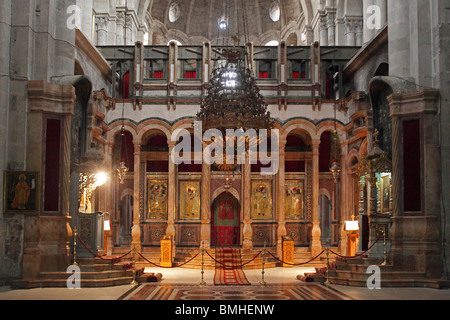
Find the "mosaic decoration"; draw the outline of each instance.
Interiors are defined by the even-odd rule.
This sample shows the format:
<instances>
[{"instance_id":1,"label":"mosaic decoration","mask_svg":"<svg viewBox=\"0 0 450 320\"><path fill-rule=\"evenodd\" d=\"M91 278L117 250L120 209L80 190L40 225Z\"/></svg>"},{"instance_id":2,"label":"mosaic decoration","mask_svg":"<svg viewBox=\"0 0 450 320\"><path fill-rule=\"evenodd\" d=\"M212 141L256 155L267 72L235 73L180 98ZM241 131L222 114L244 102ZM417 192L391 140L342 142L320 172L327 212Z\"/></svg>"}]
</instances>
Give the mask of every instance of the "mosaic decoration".
<instances>
[{"instance_id":1,"label":"mosaic decoration","mask_svg":"<svg viewBox=\"0 0 450 320\"><path fill-rule=\"evenodd\" d=\"M201 216L200 215L201 208L200 185L200 181L181 181L179 191L179 216L180 220L199 220Z\"/></svg>"},{"instance_id":2,"label":"mosaic decoration","mask_svg":"<svg viewBox=\"0 0 450 320\"><path fill-rule=\"evenodd\" d=\"M179 246L198 246L200 245L199 234L200 234L198 225L182 225L184 226L180 226L180 235Z\"/></svg>"},{"instance_id":3,"label":"mosaic decoration","mask_svg":"<svg viewBox=\"0 0 450 320\"><path fill-rule=\"evenodd\" d=\"M304 194L303 181L286 181L285 192L286 192L285 199L285 218L288 220L305 220L304 209Z\"/></svg>"},{"instance_id":4,"label":"mosaic decoration","mask_svg":"<svg viewBox=\"0 0 450 320\"><path fill-rule=\"evenodd\" d=\"M271 227L266 225L262 225L264 226L253 226L253 243L255 246L259 246L270 245L271 241L271 236L270 238L271 231Z\"/></svg>"},{"instance_id":5,"label":"mosaic decoration","mask_svg":"<svg viewBox=\"0 0 450 320\"><path fill-rule=\"evenodd\" d=\"M272 219L272 181L252 181L252 196L251 200L252 208L251 215L252 219L257 220L267 220Z\"/></svg>"},{"instance_id":6,"label":"mosaic decoration","mask_svg":"<svg viewBox=\"0 0 450 320\"><path fill-rule=\"evenodd\" d=\"M168 216L168 186L167 181L148 181L147 206L147 219L156 220L167 220Z\"/></svg>"},{"instance_id":7,"label":"mosaic decoration","mask_svg":"<svg viewBox=\"0 0 450 320\"><path fill-rule=\"evenodd\" d=\"M132 290L119 297L118 300L173 300L177 301L196 300L200 301L215 300L235 301L244 300L260 301L275 300L355 300L354 298L334 288L329 288L319 284L298 282L296 285L277 285L255 286L239 286L238 288L231 286L214 286L208 285L200 288L194 285L156 285L148 284L137 286Z\"/></svg>"},{"instance_id":8,"label":"mosaic decoration","mask_svg":"<svg viewBox=\"0 0 450 320\"><path fill-rule=\"evenodd\" d=\"M158 244L164 238L166 227L166 225L153 225L149 227L149 238L150 242Z\"/></svg>"},{"instance_id":9,"label":"mosaic decoration","mask_svg":"<svg viewBox=\"0 0 450 320\"><path fill-rule=\"evenodd\" d=\"M304 247L305 247L309 246L310 242L310 240L308 234L308 230L311 226L311 224L309 223L302 222L298 223L286 223L286 236L292 240L294 241L295 246Z\"/></svg>"}]
</instances>

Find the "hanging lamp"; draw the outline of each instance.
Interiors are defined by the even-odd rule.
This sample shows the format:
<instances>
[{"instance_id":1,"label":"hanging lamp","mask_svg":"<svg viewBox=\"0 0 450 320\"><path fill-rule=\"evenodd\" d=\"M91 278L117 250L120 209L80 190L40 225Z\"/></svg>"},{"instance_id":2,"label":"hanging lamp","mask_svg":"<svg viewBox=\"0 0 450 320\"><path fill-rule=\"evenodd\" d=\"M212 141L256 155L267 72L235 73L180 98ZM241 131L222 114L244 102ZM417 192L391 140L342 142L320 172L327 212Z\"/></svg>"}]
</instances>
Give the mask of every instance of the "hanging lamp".
<instances>
[{"instance_id":1,"label":"hanging lamp","mask_svg":"<svg viewBox=\"0 0 450 320\"><path fill-rule=\"evenodd\" d=\"M117 170L119 178L120 184L124 184L125 175L129 170L129 169L126 165L126 161L128 158L128 150L126 142L126 136L124 122L124 114L125 102L123 102L122 120L121 137L121 158L120 162L119 167ZM125 156L123 159L122 154L122 150L125 149Z\"/></svg>"}]
</instances>

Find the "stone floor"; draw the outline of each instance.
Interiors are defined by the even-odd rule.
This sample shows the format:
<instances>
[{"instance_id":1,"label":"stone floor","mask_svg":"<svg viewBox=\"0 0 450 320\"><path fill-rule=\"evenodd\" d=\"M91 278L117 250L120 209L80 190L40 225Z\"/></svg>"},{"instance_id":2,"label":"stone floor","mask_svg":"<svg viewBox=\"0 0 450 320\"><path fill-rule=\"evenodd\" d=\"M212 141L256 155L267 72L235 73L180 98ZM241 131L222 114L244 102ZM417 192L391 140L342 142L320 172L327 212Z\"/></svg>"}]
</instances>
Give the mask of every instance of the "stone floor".
<instances>
[{"instance_id":1,"label":"stone floor","mask_svg":"<svg viewBox=\"0 0 450 320\"><path fill-rule=\"evenodd\" d=\"M83 288L76 290L71 290L64 288L51 288L24 290L12 290L6 286L0 287L0 300L91 300L164 299L201 300L210 297L226 300L242 300L263 299L270 300L283 299L300 300L304 299L345 300L450 300L450 290L442 290L415 288L383 288L379 290L370 290L366 288L347 287L332 285L328 287L318 284L303 283L296 279L297 275L314 271L310 268L279 268L267 269L265 273L265 280L267 286L261 286L260 282L262 278L261 270L245 270L246 277L253 286L239 287L215 287L213 284L214 270L206 270L204 276L205 286L200 290L201 271L196 269L171 269L147 268L146 272L163 273L163 279L160 283L142 285L136 288L129 285L105 288Z\"/></svg>"}]
</instances>

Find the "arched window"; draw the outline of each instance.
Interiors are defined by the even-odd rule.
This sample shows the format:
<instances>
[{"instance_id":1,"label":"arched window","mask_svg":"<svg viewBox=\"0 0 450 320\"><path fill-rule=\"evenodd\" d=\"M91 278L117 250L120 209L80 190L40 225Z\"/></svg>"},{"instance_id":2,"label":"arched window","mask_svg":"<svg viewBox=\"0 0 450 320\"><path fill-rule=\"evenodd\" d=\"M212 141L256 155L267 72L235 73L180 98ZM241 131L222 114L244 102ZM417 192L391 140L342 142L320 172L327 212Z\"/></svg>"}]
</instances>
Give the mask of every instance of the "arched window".
<instances>
[{"instance_id":1,"label":"arched window","mask_svg":"<svg viewBox=\"0 0 450 320\"><path fill-rule=\"evenodd\" d=\"M170 40L167 45L171 45L169 44L172 43L172 42L177 44L178 46L182 46L182 43L177 40L173 40L175 39L171 40Z\"/></svg>"},{"instance_id":2,"label":"arched window","mask_svg":"<svg viewBox=\"0 0 450 320\"><path fill-rule=\"evenodd\" d=\"M269 41L266 45L267 46L278 46L279 44L280 43L276 40L271 40L273 41Z\"/></svg>"}]
</instances>

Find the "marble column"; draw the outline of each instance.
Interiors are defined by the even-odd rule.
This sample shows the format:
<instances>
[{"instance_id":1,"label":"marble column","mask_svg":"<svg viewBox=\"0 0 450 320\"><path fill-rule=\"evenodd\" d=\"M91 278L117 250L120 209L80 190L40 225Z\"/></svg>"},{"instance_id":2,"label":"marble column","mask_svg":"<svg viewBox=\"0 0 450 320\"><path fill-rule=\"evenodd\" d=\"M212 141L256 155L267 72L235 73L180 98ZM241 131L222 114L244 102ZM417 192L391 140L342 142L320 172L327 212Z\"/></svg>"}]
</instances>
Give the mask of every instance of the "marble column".
<instances>
[{"instance_id":1,"label":"marble column","mask_svg":"<svg viewBox=\"0 0 450 320\"><path fill-rule=\"evenodd\" d=\"M211 165L207 164L206 161L203 161L202 166L201 194L201 234L200 238L203 243L205 249L210 249L211 245L211 191Z\"/></svg>"},{"instance_id":2,"label":"marble column","mask_svg":"<svg viewBox=\"0 0 450 320\"><path fill-rule=\"evenodd\" d=\"M321 236L321 232L319 216L319 152L320 140L313 140L312 143L313 150L312 169L312 225L311 248L311 252L313 257L317 255L322 251Z\"/></svg>"},{"instance_id":3,"label":"marble column","mask_svg":"<svg viewBox=\"0 0 450 320\"><path fill-rule=\"evenodd\" d=\"M335 45L336 37L335 15L334 12L328 12L327 17L327 24L328 40L328 44L329 46L333 46Z\"/></svg>"},{"instance_id":4,"label":"marble column","mask_svg":"<svg viewBox=\"0 0 450 320\"><path fill-rule=\"evenodd\" d=\"M354 46L356 45L356 41L355 26L354 20L348 19L346 19L345 21L345 25L346 45L349 46Z\"/></svg>"},{"instance_id":5,"label":"marble column","mask_svg":"<svg viewBox=\"0 0 450 320\"><path fill-rule=\"evenodd\" d=\"M176 145L176 142L168 141L169 147L169 153L168 184L168 220L166 232L166 236L171 237L172 241L172 253L173 251L172 257L174 258L176 254L176 240L175 242L176 234L175 224L176 208L176 189L177 191L176 175L177 167L173 161L171 155Z\"/></svg>"},{"instance_id":6,"label":"marble column","mask_svg":"<svg viewBox=\"0 0 450 320\"><path fill-rule=\"evenodd\" d=\"M253 233L251 223L251 168L250 159L248 154L246 154L245 159L245 163L243 166L243 173L242 177L243 181L243 213L244 217L243 234L243 250L251 250L253 247L253 240L252 242Z\"/></svg>"},{"instance_id":7,"label":"marble column","mask_svg":"<svg viewBox=\"0 0 450 320\"><path fill-rule=\"evenodd\" d=\"M141 233L142 233L140 224L141 216L142 212L140 212L140 197L141 175L141 141L133 141L134 145L134 178L133 209L133 219L132 236L132 240L131 247L135 246L137 252L141 252Z\"/></svg>"},{"instance_id":8,"label":"marble column","mask_svg":"<svg viewBox=\"0 0 450 320\"><path fill-rule=\"evenodd\" d=\"M278 183L277 194L278 221L277 238L277 253L280 258L282 255L282 237L286 235L287 233L285 219L285 198L286 194L285 177L285 148L286 140L280 140L279 144L279 170L277 176Z\"/></svg>"},{"instance_id":9,"label":"marble column","mask_svg":"<svg viewBox=\"0 0 450 320\"><path fill-rule=\"evenodd\" d=\"M319 23L320 37L320 46L328 46L328 32L327 21L327 17L325 14L321 14L320 17Z\"/></svg>"},{"instance_id":10,"label":"marble column","mask_svg":"<svg viewBox=\"0 0 450 320\"><path fill-rule=\"evenodd\" d=\"M356 46L361 46L364 44L363 41L363 24L364 24L362 20L356 20L355 23L355 32L356 42Z\"/></svg>"},{"instance_id":11,"label":"marble column","mask_svg":"<svg viewBox=\"0 0 450 320\"><path fill-rule=\"evenodd\" d=\"M119 12L117 13L116 24L116 45L124 45L125 43L124 35L125 17L125 13L123 12Z\"/></svg>"},{"instance_id":12,"label":"marble column","mask_svg":"<svg viewBox=\"0 0 450 320\"><path fill-rule=\"evenodd\" d=\"M112 236L114 231L114 227L113 223L115 219L115 214L113 211L113 201L114 187L114 183L113 183L115 175L114 176L115 171L113 167L113 156L114 142L108 142L105 146L105 156L106 154L105 164L109 174L109 177L106 182L103 188L105 194L104 201L104 208L105 212L109 213L110 223L111 227L111 231L107 233L107 255L112 255L113 243L113 238Z\"/></svg>"},{"instance_id":13,"label":"marble column","mask_svg":"<svg viewBox=\"0 0 450 320\"><path fill-rule=\"evenodd\" d=\"M107 44L107 40L108 28L109 21L107 17L98 17L96 18L97 36L97 45L105 45Z\"/></svg>"}]
</instances>

